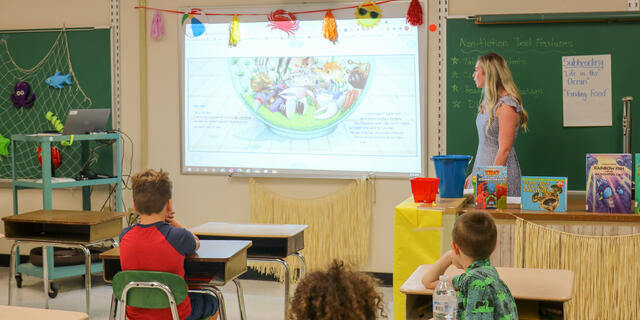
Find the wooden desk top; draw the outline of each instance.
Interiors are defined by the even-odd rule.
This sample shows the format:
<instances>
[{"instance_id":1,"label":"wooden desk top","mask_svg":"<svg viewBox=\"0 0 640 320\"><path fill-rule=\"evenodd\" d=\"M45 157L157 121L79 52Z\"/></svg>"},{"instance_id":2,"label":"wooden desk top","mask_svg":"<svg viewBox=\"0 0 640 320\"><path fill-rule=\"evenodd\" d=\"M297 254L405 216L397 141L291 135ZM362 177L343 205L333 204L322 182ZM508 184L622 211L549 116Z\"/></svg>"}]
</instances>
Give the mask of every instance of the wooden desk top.
<instances>
[{"instance_id":1,"label":"wooden desk top","mask_svg":"<svg viewBox=\"0 0 640 320\"><path fill-rule=\"evenodd\" d=\"M200 240L200 246L195 255L187 256L186 259L192 261L215 262L225 262L229 260L238 253L251 247L251 241L241 240ZM100 259L120 259L120 247L115 247L100 254Z\"/></svg>"},{"instance_id":2,"label":"wooden desk top","mask_svg":"<svg viewBox=\"0 0 640 320\"><path fill-rule=\"evenodd\" d=\"M561 302L570 300L573 295L574 272L567 270L536 269L528 268L518 268L496 267L501 279L506 283L515 299L542 301L557 301ZM400 291L406 294L431 295L434 290L426 289L422 284L421 279L426 270L432 265L420 265L414 272L406 282L401 286ZM453 276L465 272L451 265L444 273Z\"/></svg>"},{"instance_id":3,"label":"wooden desk top","mask_svg":"<svg viewBox=\"0 0 640 320\"><path fill-rule=\"evenodd\" d=\"M560 212L556 213L541 211L525 210L521 210L519 204L508 204L507 209L501 210L481 210L490 214L496 219L515 219L511 214L526 220L575 221L591 221L614 222L640 222L640 215L629 213L607 213L585 212L585 198L569 198L567 202L567 212ZM462 210L462 212L468 212L475 211L473 201Z\"/></svg>"},{"instance_id":4,"label":"wooden desk top","mask_svg":"<svg viewBox=\"0 0 640 320\"><path fill-rule=\"evenodd\" d=\"M431 203L415 203L412 196L406 199L395 207L413 208L428 210L440 210L444 214L455 215L464 210L468 203L473 199L473 195L467 195L460 198L443 198L437 197L435 202L435 206Z\"/></svg>"},{"instance_id":5,"label":"wooden desk top","mask_svg":"<svg viewBox=\"0 0 640 320\"><path fill-rule=\"evenodd\" d=\"M213 222L209 222L190 229L190 230L197 235L218 236L243 237L262 238L288 238L293 237L307 229L308 225L274 224L242 224Z\"/></svg>"},{"instance_id":6,"label":"wooden desk top","mask_svg":"<svg viewBox=\"0 0 640 320\"><path fill-rule=\"evenodd\" d=\"M87 313L66 311L50 309L44 309L21 307L14 306L0 305L0 313L3 319L37 319L60 320L80 320L89 319Z\"/></svg>"},{"instance_id":7,"label":"wooden desk top","mask_svg":"<svg viewBox=\"0 0 640 320\"><path fill-rule=\"evenodd\" d=\"M55 224L78 225L96 225L113 220L120 219L127 214L121 212L117 212L105 211L106 212L94 211L68 210L38 210L35 211L3 217L2 220L6 222L44 223Z\"/></svg>"}]
</instances>

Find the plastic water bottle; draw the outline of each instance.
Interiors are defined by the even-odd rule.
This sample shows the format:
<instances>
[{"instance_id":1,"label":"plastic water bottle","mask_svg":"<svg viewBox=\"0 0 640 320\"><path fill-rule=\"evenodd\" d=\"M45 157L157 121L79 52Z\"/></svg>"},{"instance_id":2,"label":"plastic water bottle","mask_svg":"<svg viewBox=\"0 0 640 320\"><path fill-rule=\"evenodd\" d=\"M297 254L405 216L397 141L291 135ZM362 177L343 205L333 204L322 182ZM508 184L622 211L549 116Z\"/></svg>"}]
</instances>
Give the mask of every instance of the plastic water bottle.
<instances>
[{"instance_id":1,"label":"plastic water bottle","mask_svg":"<svg viewBox=\"0 0 640 320\"><path fill-rule=\"evenodd\" d=\"M433 294L433 318L436 320L448 319L446 320L455 320L457 311L457 302L456 293L453 287L450 277L447 275L440 275L438 283Z\"/></svg>"}]
</instances>

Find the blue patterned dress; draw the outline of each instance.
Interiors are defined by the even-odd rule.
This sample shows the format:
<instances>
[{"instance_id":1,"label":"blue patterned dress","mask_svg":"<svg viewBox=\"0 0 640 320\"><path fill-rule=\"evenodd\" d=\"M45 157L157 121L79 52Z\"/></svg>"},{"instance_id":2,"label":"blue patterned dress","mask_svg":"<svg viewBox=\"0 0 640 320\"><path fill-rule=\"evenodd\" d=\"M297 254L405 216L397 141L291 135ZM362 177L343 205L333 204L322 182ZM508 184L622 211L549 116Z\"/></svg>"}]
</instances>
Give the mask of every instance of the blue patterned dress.
<instances>
[{"instance_id":1,"label":"blue patterned dress","mask_svg":"<svg viewBox=\"0 0 640 320\"><path fill-rule=\"evenodd\" d=\"M493 165L499 148L498 140L499 128L499 122L496 116L490 127L486 130L489 119L489 114L486 109L484 113L478 113L476 120L476 125L479 139L477 153L474 159L474 164L472 173L475 174L478 166L489 166ZM520 188L521 178L521 172L515 149L515 144L519 128L515 130L513 145L509 153L506 165L508 178L507 188L508 196L519 197L521 192ZM498 103L493 108L494 116L498 106L504 103L514 108L517 113L522 113L523 108L514 97L508 95L499 99Z\"/></svg>"}]
</instances>

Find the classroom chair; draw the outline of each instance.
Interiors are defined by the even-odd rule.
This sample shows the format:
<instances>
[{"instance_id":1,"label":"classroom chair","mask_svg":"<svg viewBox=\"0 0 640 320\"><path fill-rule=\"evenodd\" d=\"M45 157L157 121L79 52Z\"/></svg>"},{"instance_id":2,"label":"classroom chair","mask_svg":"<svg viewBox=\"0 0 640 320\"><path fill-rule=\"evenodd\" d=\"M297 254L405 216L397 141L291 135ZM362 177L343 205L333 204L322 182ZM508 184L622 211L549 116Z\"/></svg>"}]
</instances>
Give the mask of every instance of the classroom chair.
<instances>
[{"instance_id":1,"label":"classroom chair","mask_svg":"<svg viewBox=\"0 0 640 320\"><path fill-rule=\"evenodd\" d=\"M142 308L170 308L174 320L180 320L177 310L177 305L181 303L187 296L188 292L197 293L202 293L216 296L219 302L219 316L221 320L226 320L226 314L224 302L221 292L215 287L208 287L202 290L188 289L185 280L176 274L163 272L151 271L121 271L114 276L112 282L113 292L112 311L115 298L119 303L117 320L125 320L126 310L125 305ZM200 320L208 319L207 317Z\"/></svg>"}]
</instances>

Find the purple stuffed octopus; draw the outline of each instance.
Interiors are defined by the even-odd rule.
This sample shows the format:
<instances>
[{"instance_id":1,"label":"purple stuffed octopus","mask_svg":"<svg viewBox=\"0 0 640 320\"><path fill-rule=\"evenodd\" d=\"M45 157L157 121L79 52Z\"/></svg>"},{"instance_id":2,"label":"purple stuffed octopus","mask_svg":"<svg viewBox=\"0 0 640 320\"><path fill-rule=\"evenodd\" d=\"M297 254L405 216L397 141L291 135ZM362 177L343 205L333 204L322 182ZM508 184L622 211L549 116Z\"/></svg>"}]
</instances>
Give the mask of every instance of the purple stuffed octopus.
<instances>
[{"instance_id":1,"label":"purple stuffed octopus","mask_svg":"<svg viewBox=\"0 0 640 320\"><path fill-rule=\"evenodd\" d=\"M30 86L27 82L21 81L14 86L14 93L10 97L12 101L14 106L19 109L21 107L30 108L33 106L35 99L35 94L31 94L31 90Z\"/></svg>"}]
</instances>

